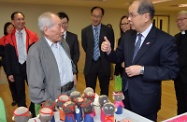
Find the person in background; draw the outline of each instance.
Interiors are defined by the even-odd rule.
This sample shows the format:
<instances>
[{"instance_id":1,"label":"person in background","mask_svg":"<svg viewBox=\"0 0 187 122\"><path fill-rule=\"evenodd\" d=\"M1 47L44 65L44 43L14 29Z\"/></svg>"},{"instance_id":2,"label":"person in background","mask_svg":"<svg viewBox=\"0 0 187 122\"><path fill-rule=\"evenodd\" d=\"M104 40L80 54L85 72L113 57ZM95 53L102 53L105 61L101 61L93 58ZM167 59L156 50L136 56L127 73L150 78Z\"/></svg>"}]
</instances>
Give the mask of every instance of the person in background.
<instances>
[{"instance_id":1,"label":"person in background","mask_svg":"<svg viewBox=\"0 0 187 122\"><path fill-rule=\"evenodd\" d=\"M176 23L180 31L180 32L175 35L178 55L179 55L178 61L180 70L178 75L176 79L174 81L175 88L177 101L177 113L178 115L183 113L186 112L187 112L187 11L182 11L177 14L177 16Z\"/></svg>"},{"instance_id":2,"label":"person in background","mask_svg":"<svg viewBox=\"0 0 187 122\"><path fill-rule=\"evenodd\" d=\"M107 27L112 28L112 25L110 24L106 24Z\"/></svg>"},{"instance_id":3,"label":"person in background","mask_svg":"<svg viewBox=\"0 0 187 122\"><path fill-rule=\"evenodd\" d=\"M118 46L120 44L121 40L121 38L126 31L130 29L130 24L128 18L128 16L125 16L125 15L121 17L119 25L120 31L120 37L118 41ZM117 63L115 66L114 75L116 76L120 75L121 77L124 71L124 64L126 63L122 62L124 63Z\"/></svg>"},{"instance_id":4,"label":"person in background","mask_svg":"<svg viewBox=\"0 0 187 122\"><path fill-rule=\"evenodd\" d=\"M110 63L107 59L104 53L100 50L101 44L104 40L104 36L106 36L110 40L112 50L114 47L114 34L113 29L108 27L105 25L101 24L101 21L104 15L104 9L100 7L96 6L91 9L91 16L92 24L84 28L81 33L82 37L82 45L83 49L86 54L85 62L84 73L86 83L86 87L90 87L94 89L95 91L97 78L99 79L100 89L100 95L108 95L109 86L110 76Z\"/></svg>"},{"instance_id":5,"label":"person in background","mask_svg":"<svg viewBox=\"0 0 187 122\"><path fill-rule=\"evenodd\" d=\"M5 64L4 60L5 52L5 37L9 34L11 33L14 28L14 25L10 22L6 22L4 26L4 35L1 39L0 37L0 56L2 61L2 65L5 71ZM15 102L17 101L16 98L17 98L16 95L16 89L15 82L12 82L8 79L7 79L9 84L9 88L11 93L12 99L13 100L11 104L13 106L14 106L18 103Z\"/></svg>"},{"instance_id":6,"label":"person in background","mask_svg":"<svg viewBox=\"0 0 187 122\"><path fill-rule=\"evenodd\" d=\"M50 12L46 12L42 14L41 14L38 19L38 25L42 35L38 42L33 45L30 49L28 54L27 63L27 72L29 88L29 92L31 101L36 104L40 104L48 100L52 100L55 101L58 97L59 95L64 94L68 94L68 95L73 91L75 90L75 86L77 82L74 80L77 78L72 75L77 73L76 68L75 66L74 66L69 52L62 41L62 39L64 31L62 24L62 20L55 14Z\"/></svg>"},{"instance_id":7,"label":"person in background","mask_svg":"<svg viewBox=\"0 0 187 122\"><path fill-rule=\"evenodd\" d=\"M25 80L28 84L27 80L26 69L26 64L27 54L30 47L37 41L38 41L38 38L36 34L25 27L25 17L23 13L18 11L11 13L11 17L12 23L14 26L15 27L10 34L6 36L5 41L5 59L4 57L5 63L5 71L9 81L12 82L14 82L16 87L16 100L18 107L22 106L26 107L26 103L25 86ZM31 103L29 109L33 115L34 116L35 116L32 101Z\"/></svg>"},{"instance_id":8,"label":"person in background","mask_svg":"<svg viewBox=\"0 0 187 122\"><path fill-rule=\"evenodd\" d=\"M105 36L105 41L103 42L101 47L102 51L106 52L106 55L110 61L114 63L118 63L125 62L125 70L122 77L123 81L123 91L125 96L124 105L125 103L125 108L140 115L153 121L157 121L157 113L161 107L161 84L162 80L168 80L176 78L177 74L179 70L177 60L178 57L175 43L174 38L170 35L157 28L152 24L152 20L154 16L155 10L151 0L134 0L130 5L128 10L129 14L128 18L132 29L124 33L122 37L121 42L115 52L111 48L109 40Z\"/></svg>"},{"instance_id":9,"label":"person in background","mask_svg":"<svg viewBox=\"0 0 187 122\"><path fill-rule=\"evenodd\" d=\"M64 30L64 35L63 33L64 37L66 43L67 41L67 45L68 44L71 56L71 58L73 61L73 62L76 66L77 73L78 73L78 68L77 64L79 60L80 55L79 44L77 35L73 33L68 31L68 28L69 18L67 14L63 12L60 12L56 15L58 15L62 22L62 26ZM77 75L78 77L78 74L76 74Z\"/></svg>"}]
</instances>

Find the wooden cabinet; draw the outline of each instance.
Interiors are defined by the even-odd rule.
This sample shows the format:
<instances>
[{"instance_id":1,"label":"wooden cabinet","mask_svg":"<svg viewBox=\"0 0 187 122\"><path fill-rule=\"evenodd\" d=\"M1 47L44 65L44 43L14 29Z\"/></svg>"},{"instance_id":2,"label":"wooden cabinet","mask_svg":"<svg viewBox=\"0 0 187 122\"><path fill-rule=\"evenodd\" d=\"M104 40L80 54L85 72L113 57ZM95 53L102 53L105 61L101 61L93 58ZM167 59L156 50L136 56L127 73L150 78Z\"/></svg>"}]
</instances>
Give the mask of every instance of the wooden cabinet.
<instances>
[{"instance_id":1,"label":"wooden cabinet","mask_svg":"<svg viewBox=\"0 0 187 122\"><path fill-rule=\"evenodd\" d=\"M169 31L169 16L161 16L163 15L159 16L155 15L153 19L153 24L158 28L166 32L167 34Z\"/></svg>"}]
</instances>

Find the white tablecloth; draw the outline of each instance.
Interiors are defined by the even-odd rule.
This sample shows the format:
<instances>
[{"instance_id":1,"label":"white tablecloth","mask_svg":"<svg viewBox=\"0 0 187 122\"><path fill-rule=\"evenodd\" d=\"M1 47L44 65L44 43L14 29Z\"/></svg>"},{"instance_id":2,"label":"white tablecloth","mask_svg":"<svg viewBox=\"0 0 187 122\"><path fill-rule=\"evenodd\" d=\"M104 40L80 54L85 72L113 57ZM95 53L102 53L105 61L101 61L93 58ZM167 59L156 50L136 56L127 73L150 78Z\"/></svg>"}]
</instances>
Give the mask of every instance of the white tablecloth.
<instances>
[{"instance_id":1,"label":"white tablecloth","mask_svg":"<svg viewBox=\"0 0 187 122\"><path fill-rule=\"evenodd\" d=\"M121 119L127 118L133 120L133 122L151 122L153 121L149 120L148 119L141 116L130 111L126 109L123 109L123 113L119 115L117 114L113 115L115 116L115 120L118 121L123 120ZM94 122L100 122L100 108L99 107L95 107L96 112L96 116L94 118ZM55 118L55 122L63 122L61 121L60 121L59 117L59 113L57 112L54 113Z\"/></svg>"}]
</instances>

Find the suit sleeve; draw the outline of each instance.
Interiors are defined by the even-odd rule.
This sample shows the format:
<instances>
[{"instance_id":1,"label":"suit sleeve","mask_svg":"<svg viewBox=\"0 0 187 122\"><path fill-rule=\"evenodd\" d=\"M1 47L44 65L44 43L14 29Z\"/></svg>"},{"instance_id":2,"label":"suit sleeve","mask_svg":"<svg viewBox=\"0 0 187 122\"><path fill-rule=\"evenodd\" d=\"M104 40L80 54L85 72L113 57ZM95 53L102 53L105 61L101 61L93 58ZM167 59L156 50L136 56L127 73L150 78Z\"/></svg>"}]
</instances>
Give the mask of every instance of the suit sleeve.
<instances>
[{"instance_id":1,"label":"suit sleeve","mask_svg":"<svg viewBox=\"0 0 187 122\"><path fill-rule=\"evenodd\" d=\"M107 37L110 42L111 46L112 51L114 48L114 43L115 39L114 38L114 34L113 29L109 28L109 33Z\"/></svg>"},{"instance_id":2,"label":"suit sleeve","mask_svg":"<svg viewBox=\"0 0 187 122\"><path fill-rule=\"evenodd\" d=\"M153 66L155 65L148 66L144 66L144 73L143 78L145 81L149 81L166 80L171 80L175 78L176 77L179 70L178 64L177 62L178 54L177 56L176 46L174 42L174 38L170 38L166 39L166 38L160 41L164 41L164 43L160 51L159 65Z\"/></svg>"},{"instance_id":3,"label":"suit sleeve","mask_svg":"<svg viewBox=\"0 0 187 122\"><path fill-rule=\"evenodd\" d=\"M28 79L29 89L30 98L33 103L40 103L47 100L49 97L49 96L46 90L45 89L45 85L44 83L45 77L42 66L40 56L39 49L37 49L33 46L36 46L34 45L30 48L27 58L27 75Z\"/></svg>"},{"instance_id":4,"label":"suit sleeve","mask_svg":"<svg viewBox=\"0 0 187 122\"><path fill-rule=\"evenodd\" d=\"M72 58L74 59L72 59L76 66L80 56L79 44L78 39L76 34L75 36L75 41L73 42L75 42L73 46L74 46L73 49L74 47L73 57Z\"/></svg>"},{"instance_id":5,"label":"suit sleeve","mask_svg":"<svg viewBox=\"0 0 187 122\"><path fill-rule=\"evenodd\" d=\"M87 47L86 38L85 29L83 29L81 33L81 43L84 51L86 52Z\"/></svg>"},{"instance_id":6,"label":"suit sleeve","mask_svg":"<svg viewBox=\"0 0 187 122\"><path fill-rule=\"evenodd\" d=\"M11 57L11 49L12 47L9 42L7 38L6 40L5 43L5 53L4 51L5 55L4 59L5 67L6 67L5 70L6 75L8 76L12 75L11 64L11 60L13 60Z\"/></svg>"}]
</instances>

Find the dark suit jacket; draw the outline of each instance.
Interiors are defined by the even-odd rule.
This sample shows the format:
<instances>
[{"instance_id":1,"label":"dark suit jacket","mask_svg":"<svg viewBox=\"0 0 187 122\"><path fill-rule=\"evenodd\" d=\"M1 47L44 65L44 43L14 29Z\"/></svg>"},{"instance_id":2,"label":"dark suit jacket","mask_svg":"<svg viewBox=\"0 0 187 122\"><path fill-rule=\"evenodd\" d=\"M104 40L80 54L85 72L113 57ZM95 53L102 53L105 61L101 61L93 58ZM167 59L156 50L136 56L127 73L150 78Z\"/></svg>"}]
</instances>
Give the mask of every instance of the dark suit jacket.
<instances>
[{"instance_id":1,"label":"dark suit jacket","mask_svg":"<svg viewBox=\"0 0 187 122\"><path fill-rule=\"evenodd\" d=\"M111 52L108 58L113 62L120 62L124 61L125 63L125 67L128 67L132 65L140 65L144 66L144 75L140 75L129 78L125 72L123 75L123 91L128 80L128 89L129 99L132 111L137 113L141 115L150 115L156 113L157 113L160 108L161 102L161 81L163 80L174 79L176 76L178 71L177 58L176 46L174 42L174 38L168 34L160 30L153 26L146 38L133 62L132 61L134 50L134 45L137 33L136 31L132 30L127 31L123 36L121 42L122 40L122 42L117 49L116 52Z\"/></svg>"},{"instance_id":2,"label":"dark suit jacket","mask_svg":"<svg viewBox=\"0 0 187 122\"><path fill-rule=\"evenodd\" d=\"M124 68L120 65L123 63L117 63L115 66L114 75L117 75L115 76L120 75L121 75L121 77L124 71ZM121 38L119 38L118 41L118 47L121 41Z\"/></svg>"},{"instance_id":3,"label":"dark suit jacket","mask_svg":"<svg viewBox=\"0 0 187 122\"><path fill-rule=\"evenodd\" d=\"M84 74L88 74L88 73L90 70L90 68L92 64L93 58L94 42L94 38L93 34L92 25L90 25L88 26L82 30L82 46L86 54L85 65L84 70ZM104 36L105 36L110 40L112 49L114 48L114 33L112 29L102 24L101 23L101 28L99 38L99 47L100 49L101 47L101 45L104 40ZM106 75L110 76L110 63L107 59L104 53L104 52L101 51L101 49L100 50L100 57L104 71L106 74Z\"/></svg>"},{"instance_id":4,"label":"dark suit jacket","mask_svg":"<svg viewBox=\"0 0 187 122\"><path fill-rule=\"evenodd\" d=\"M73 62L76 66L77 68L77 64L80 56L79 44L78 40L77 35L68 31L67 30L66 41L68 44L70 50L71 58L73 61Z\"/></svg>"},{"instance_id":5,"label":"dark suit jacket","mask_svg":"<svg viewBox=\"0 0 187 122\"><path fill-rule=\"evenodd\" d=\"M18 75L20 74L20 70L18 58L18 52L17 48L16 39L15 35L16 29L15 29L11 32L12 33L6 36L5 45L5 67L6 67L5 71L8 77L10 75L16 75L14 74ZM27 52L31 45L37 41L38 41L38 39L37 35L33 32L25 28L26 34L26 46Z\"/></svg>"},{"instance_id":6,"label":"dark suit jacket","mask_svg":"<svg viewBox=\"0 0 187 122\"><path fill-rule=\"evenodd\" d=\"M178 76L181 78L183 83L186 84L187 87L187 31L184 33L186 33L183 38L182 40L182 37L181 33L176 34L175 37L177 39L175 39L177 47L177 51L179 56L178 60L179 62L180 71Z\"/></svg>"}]
</instances>

